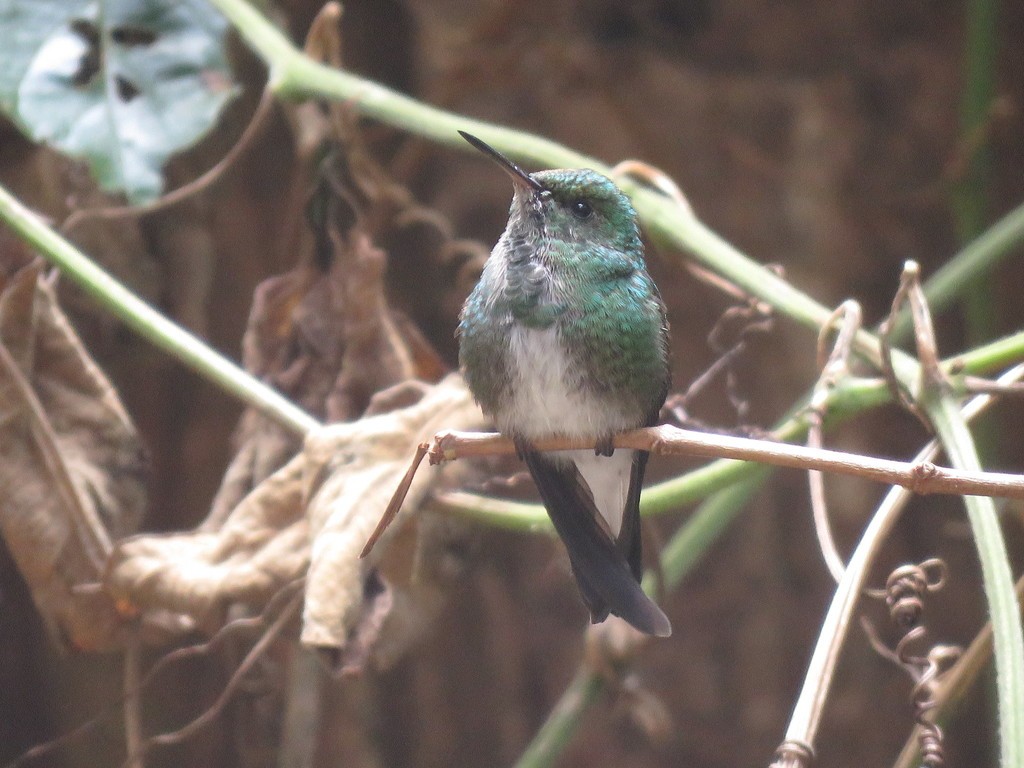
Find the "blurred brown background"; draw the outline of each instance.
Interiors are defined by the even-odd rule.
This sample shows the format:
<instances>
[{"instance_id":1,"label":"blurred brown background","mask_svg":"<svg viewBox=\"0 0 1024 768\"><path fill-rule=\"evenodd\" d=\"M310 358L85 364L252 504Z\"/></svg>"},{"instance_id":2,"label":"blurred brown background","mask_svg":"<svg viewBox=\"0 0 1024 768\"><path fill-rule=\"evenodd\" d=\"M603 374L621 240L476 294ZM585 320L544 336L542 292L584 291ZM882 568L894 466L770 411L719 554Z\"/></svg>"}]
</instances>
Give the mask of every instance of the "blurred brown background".
<instances>
[{"instance_id":1,"label":"blurred brown background","mask_svg":"<svg viewBox=\"0 0 1024 768\"><path fill-rule=\"evenodd\" d=\"M856 297L873 325L887 311L904 259L921 261L926 278L961 244L953 203L969 151L960 126L967 3L950 1L700 0L465 2L350 1L342 23L346 66L433 105L538 133L612 163L628 157L652 162L679 182L701 219L759 262L780 264L791 281L828 306ZM590 711L562 766L766 766L782 735L832 588L813 537L803 476L779 472L666 605L676 634L648 646L635 671L640 683L664 704L668 728L647 733L631 718L628 698L611 696ZM466 571L425 638L390 669L326 685L316 765L511 766L577 668L585 616L557 549L549 539L473 529L464 534ZM212 191L183 208L127 225L89 224L76 235L83 248L160 307L236 359L254 287L266 276L290 269L295 153L288 122L278 113L258 141ZM154 469L147 530L190 528L203 518L231 453L230 435L241 409L232 400L149 347L69 290L64 298L97 361L112 375L149 445ZM85 721L119 693L116 657L60 657L51 650L13 565L0 548L0 761ZM447 150L379 125L367 124L363 135L392 177L449 220L454 235L492 243L503 225L510 193L506 179L473 154ZM820 741L820 766L889 765L910 729L909 681L854 632L844 654ZM902 560L941 555L950 566L950 585L929 604L929 629L934 640L967 644L985 617L975 556L959 503L930 497L911 508L887 548L874 583ZM215 726L183 745L152 753L151 765L292 765L277 753L284 679L297 671L275 656ZM1007 2L999 10L996 102L984 131L991 162L982 186L989 223L1024 199L1024 57L1024 4ZM739 370L754 424L770 426L814 379L814 340L807 331L781 319L770 336L758 339ZM683 387L715 360L706 338L728 301L682 269L683 254L651 252L648 260L671 313L676 387ZM0 179L27 203L60 221L73 206L103 204L80 169L26 143L7 127L0 129ZM147 731L178 726L217 696L237 658L224 654L181 666L144 700ZM455 363L454 307L426 306L416 299L434 282L452 279L411 262L388 264L393 303L413 319L450 365ZM860 419L828 439L839 448L907 458L926 438L914 419L889 409ZM222 157L248 121L259 95L260 67L236 44L239 67L251 84L214 134L168 172L173 187ZM949 730L950 765L994 765L989 685L981 683ZM848 552L884 489L838 477L827 484L840 544ZM1017 256L987 283L989 338L1022 327L1024 266ZM1021 409L1010 404L986 422L986 462L993 468L1021 472ZM117 717L81 741L38 764L96 766L120 763ZM959 308L938 317L942 353L965 349L972 331ZM301 40L319 3L293 1L276 6L295 39ZM695 405L695 417L730 428L737 421L724 396L711 394ZM1010 543L1020 553L1020 508L1007 508ZM893 637L882 609L867 607L884 637ZM686 512L654 523L666 539ZM653 479L679 473L678 463L656 462Z\"/></svg>"}]
</instances>

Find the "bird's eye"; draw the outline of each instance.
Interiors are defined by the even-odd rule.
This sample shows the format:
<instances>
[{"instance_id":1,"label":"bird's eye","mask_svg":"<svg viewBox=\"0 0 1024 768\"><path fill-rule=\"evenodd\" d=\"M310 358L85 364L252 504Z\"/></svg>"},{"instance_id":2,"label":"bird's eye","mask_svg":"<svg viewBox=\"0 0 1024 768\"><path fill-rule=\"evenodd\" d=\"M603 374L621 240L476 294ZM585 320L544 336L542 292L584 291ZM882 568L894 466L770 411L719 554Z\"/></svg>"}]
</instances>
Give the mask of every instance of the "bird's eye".
<instances>
[{"instance_id":1,"label":"bird's eye","mask_svg":"<svg viewBox=\"0 0 1024 768\"><path fill-rule=\"evenodd\" d=\"M572 214L577 218L583 220L589 218L593 213L593 209L590 203L584 199L577 199L570 203L569 207Z\"/></svg>"}]
</instances>

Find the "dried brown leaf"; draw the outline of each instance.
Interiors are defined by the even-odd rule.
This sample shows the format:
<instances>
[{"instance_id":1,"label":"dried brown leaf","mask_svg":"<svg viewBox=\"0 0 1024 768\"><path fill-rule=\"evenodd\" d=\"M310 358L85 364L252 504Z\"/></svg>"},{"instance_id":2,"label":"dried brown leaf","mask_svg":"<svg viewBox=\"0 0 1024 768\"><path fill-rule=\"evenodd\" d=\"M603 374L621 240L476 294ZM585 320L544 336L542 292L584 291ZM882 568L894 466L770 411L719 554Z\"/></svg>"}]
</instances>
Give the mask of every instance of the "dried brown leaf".
<instances>
[{"instance_id":1,"label":"dried brown leaf","mask_svg":"<svg viewBox=\"0 0 1024 768\"><path fill-rule=\"evenodd\" d=\"M291 239L298 261L292 270L264 281L256 291L243 346L245 367L313 414L330 422L347 422L309 437L302 459L307 484L318 491L305 519L293 485L295 461L274 473L298 448L296 439L254 411L244 415L237 439L238 449L206 521L194 532L162 537L140 537L117 548L108 583L120 597L147 611L174 610L210 628L217 626L225 607L232 602L262 603L274 587L303 573L312 557L312 591L307 594L312 643L341 649L350 637L346 663L362 665L392 605L391 587L354 563L345 562L348 541L358 550L381 514L418 441L431 435L424 423L450 428L454 394L466 418L477 424L479 414L461 383L434 389L423 383L441 379L447 367L415 324L389 306L389 255L374 244L389 231L428 233L429 238L398 238L410 248L414 241L434 252L449 248L453 242L443 219L417 206L408 191L391 181L364 150L353 123L339 113L310 133L311 145L334 147L330 163L311 162L308 172L317 182L304 216L290 216L306 229ZM380 393L419 380L427 401L380 416ZM288 472L287 499L264 494L264 485ZM316 113L295 112L297 130L317 121ZM357 453L360 459L349 465L328 454L335 442L340 455ZM288 506L270 525L261 509ZM304 545L296 542L299 526L316 528ZM289 554L272 563L268 558L282 550L278 538L288 541ZM408 403L409 386L391 405Z\"/></svg>"},{"instance_id":2,"label":"dried brown leaf","mask_svg":"<svg viewBox=\"0 0 1024 768\"><path fill-rule=\"evenodd\" d=\"M470 427L482 424L482 416L460 377L450 376L428 391L419 404L352 423L327 426L307 438L305 452L311 496L307 512L313 544L306 588L302 641L313 646L342 649L360 621L364 604L366 569L374 566L380 545L366 562L358 556L405 472L417 445L441 429L460 424ZM407 495L405 509L415 509L438 476L437 468L423 468L416 476ZM394 524L384 538L393 536L398 526Z\"/></svg>"},{"instance_id":3,"label":"dried brown leaf","mask_svg":"<svg viewBox=\"0 0 1024 768\"><path fill-rule=\"evenodd\" d=\"M295 453L300 442L299 438L280 427L255 410L250 410L243 414L236 432L235 441L238 447L224 475L211 505L210 512L200 525L199 530L215 532L222 527L232 512L255 487L279 468Z\"/></svg>"},{"instance_id":4,"label":"dried brown leaf","mask_svg":"<svg viewBox=\"0 0 1024 768\"><path fill-rule=\"evenodd\" d=\"M343 234L336 226L331 229L332 259L324 272L308 257L291 272L267 279L257 288L242 349L246 368L267 381L310 412L331 421L350 421L363 414L375 393L409 379L438 380L444 372L444 364L412 323L390 309L385 291L386 254L374 246L358 224ZM244 415L238 435L238 450L203 528L215 531L238 501L298 449L298 440L253 410Z\"/></svg>"},{"instance_id":5,"label":"dried brown leaf","mask_svg":"<svg viewBox=\"0 0 1024 768\"><path fill-rule=\"evenodd\" d=\"M343 307L343 328L345 347L340 372L327 399L326 409L328 421L348 420L364 413L373 395L395 384L411 379L435 380L441 374L443 366L412 324L399 322L388 304L383 280L387 263L386 253L374 246L366 235L356 227L344 242L337 238L338 250L344 257L336 260L331 272L343 272L345 279L339 282L344 292L336 301Z\"/></svg>"},{"instance_id":6,"label":"dried brown leaf","mask_svg":"<svg viewBox=\"0 0 1024 768\"><path fill-rule=\"evenodd\" d=\"M481 424L482 417L460 377L452 376L427 390L423 398L411 406L352 422L324 427L308 436L305 449L246 496L217 531L199 530L180 534L136 536L115 546L105 585L118 600L147 614L171 611L188 616L208 632L220 626L231 603L261 606L286 584L307 574L304 642L341 651L351 635L357 636L355 657L364 657L383 621L382 612L390 603L385 588L368 590L368 563L359 560L359 551L376 524L406 468L415 446L442 428L463 428ZM424 468L411 487L406 507L414 508L438 476L438 470Z\"/></svg>"},{"instance_id":7,"label":"dried brown leaf","mask_svg":"<svg viewBox=\"0 0 1024 768\"><path fill-rule=\"evenodd\" d=\"M316 359L304 349L301 332L296 327L296 311L302 302L309 300L310 287L316 280L315 272L302 265L286 273L268 278L256 288L245 334L242 342L243 364L250 373L272 384L281 392L312 413L320 414L323 409L324 387L312 388L303 377ZM217 531L242 499L294 455L301 445L302 440L255 409L248 409L242 416L234 438L237 449L211 506L211 511L200 528L210 531ZM313 380L321 379L325 374L317 375L314 370Z\"/></svg>"},{"instance_id":8,"label":"dried brown leaf","mask_svg":"<svg viewBox=\"0 0 1024 768\"><path fill-rule=\"evenodd\" d=\"M304 458L300 455L267 478L238 504L219 530L156 535L142 535L118 543L111 557L106 579L107 589L120 601L140 611L170 611L186 615L206 630L213 630L223 624L225 611L232 603L263 604L285 584L303 575L308 563L308 525L304 517L302 505Z\"/></svg>"},{"instance_id":9,"label":"dried brown leaf","mask_svg":"<svg viewBox=\"0 0 1024 768\"><path fill-rule=\"evenodd\" d=\"M436 378L441 370L435 355L412 327L394 323L383 300L379 281L383 254L361 237L359 247L365 250L360 264L347 271L340 267L308 286L301 269L266 281L258 289L246 341L246 361L249 369L266 378L313 413L326 414L331 421L357 418L368 406L374 394L394 384L428 373ZM245 413L239 429L239 448L226 474L203 529L216 531L243 497L299 449L299 440L255 411ZM338 293L357 298L337 298Z\"/></svg>"},{"instance_id":10,"label":"dried brown leaf","mask_svg":"<svg viewBox=\"0 0 1024 768\"><path fill-rule=\"evenodd\" d=\"M111 599L94 588L100 578L112 540L134 529L145 509L144 452L132 422L108 380L90 358L55 301L52 288L37 265L29 265L10 277L0 293L0 531L33 595L36 604L54 637L84 649L100 649L116 644L120 619Z\"/></svg>"}]
</instances>

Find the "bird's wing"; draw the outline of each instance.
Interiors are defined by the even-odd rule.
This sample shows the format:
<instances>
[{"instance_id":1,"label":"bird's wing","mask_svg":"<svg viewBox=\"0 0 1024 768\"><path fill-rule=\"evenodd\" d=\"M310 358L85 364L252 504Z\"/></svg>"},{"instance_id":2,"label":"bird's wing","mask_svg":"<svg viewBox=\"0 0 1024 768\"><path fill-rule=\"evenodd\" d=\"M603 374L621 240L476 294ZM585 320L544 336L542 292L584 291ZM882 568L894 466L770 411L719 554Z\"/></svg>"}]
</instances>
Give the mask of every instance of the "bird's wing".
<instances>
[{"instance_id":1,"label":"bird's wing","mask_svg":"<svg viewBox=\"0 0 1024 768\"><path fill-rule=\"evenodd\" d=\"M639 504L644 475L649 455L648 451L635 451L632 463L629 488L626 497L621 526L616 543L618 549L626 559L633 574L637 581L641 580L643 571L642 556L641 523Z\"/></svg>"}]
</instances>

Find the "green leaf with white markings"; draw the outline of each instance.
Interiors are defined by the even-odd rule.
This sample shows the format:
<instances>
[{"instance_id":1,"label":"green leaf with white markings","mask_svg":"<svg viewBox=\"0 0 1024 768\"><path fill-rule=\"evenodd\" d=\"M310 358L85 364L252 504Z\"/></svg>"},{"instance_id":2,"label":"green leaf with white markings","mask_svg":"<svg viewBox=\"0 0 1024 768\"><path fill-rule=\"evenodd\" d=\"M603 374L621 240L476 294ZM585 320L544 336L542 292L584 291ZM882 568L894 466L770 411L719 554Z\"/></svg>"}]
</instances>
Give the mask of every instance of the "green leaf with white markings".
<instances>
[{"instance_id":1,"label":"green leaf with white markings","mask_svg":"<svg viewBox=\"0 0 1024 768\"><path fill-rule=\"evenodd\" d=\"M125 193L130 201L138 203L158 197L163 187L162 168L169 157L196 142L212 127L225 103L236 93L224 51L225 20L202 0L95 0L88 2L61 0L0 0L0 38L6 46L5 65L0 68L0 108L33 140L45 142L68 154L86 159L103 189Z\"/></svg>"}]
</instances>

